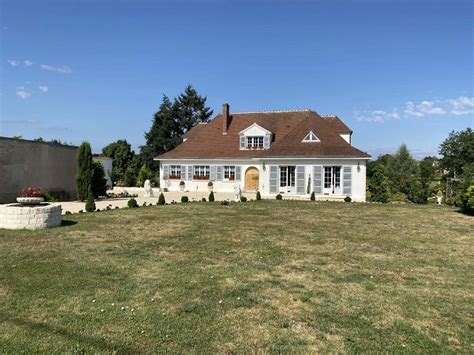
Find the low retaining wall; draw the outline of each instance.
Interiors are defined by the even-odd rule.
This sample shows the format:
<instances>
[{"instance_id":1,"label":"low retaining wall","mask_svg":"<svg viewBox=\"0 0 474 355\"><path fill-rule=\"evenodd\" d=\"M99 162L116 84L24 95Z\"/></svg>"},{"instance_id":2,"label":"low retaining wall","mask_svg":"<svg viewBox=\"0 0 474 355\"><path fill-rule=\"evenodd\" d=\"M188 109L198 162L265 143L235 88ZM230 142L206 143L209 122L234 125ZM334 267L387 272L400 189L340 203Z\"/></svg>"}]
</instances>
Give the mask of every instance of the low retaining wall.
<instances>
[{"instance_id":1,"label":"low retaining wall","mask_svg":"<svg viewBox=\"0 0 474 355\"><path fill-rule=\"evenodd\" d=\"M0 228L11 229L38 229L54 227L61 225L62 218L61 213L61 205L55 204L46 204L33 207L21 207L19 203L0 205Z\"/></svg>"}]
</instances>

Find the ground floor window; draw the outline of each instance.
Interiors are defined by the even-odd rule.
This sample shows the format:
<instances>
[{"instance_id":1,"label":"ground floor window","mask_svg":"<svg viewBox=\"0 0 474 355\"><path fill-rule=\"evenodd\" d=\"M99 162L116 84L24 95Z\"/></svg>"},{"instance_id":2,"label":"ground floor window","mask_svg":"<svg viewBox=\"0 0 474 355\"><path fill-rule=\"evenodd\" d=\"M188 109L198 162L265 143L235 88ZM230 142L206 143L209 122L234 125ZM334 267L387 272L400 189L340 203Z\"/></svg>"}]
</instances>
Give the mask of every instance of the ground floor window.
<instances>
[{"instance_id":1,"label":"ground floor window","mask_svg":"<svg viewBox=\"0 0 474 355\"><path fill-rule=\"evenodd\" d=\"M293 190L295 186L295 166L280 166L280 188L287 189L283 191L289 192L293 192Z\"/></svg>"},{"instance_id":2,"label":"ground floor window","mask_svg":"<svg viewBox=\"0 0 474 355\"><path fill-rule=\"evenodd\" d=\"M172 179L181 179L181 166L179 165L171 165L170 168L169 178Z\"/></svg>"},{"instance_id":3,"label":"ground floor window","mask_svg":"<svg viewBox=\"0 0 474 355\"><path fill-rule=\"evenodd\" d=\"M198 180L208 180L210 176L210 167L208 166L194 166L193 169L193 179Z\"/></svg>"},{"instance_id":4,"label":"ground floor window","mask_svg":"<svg viewBox=\"0 0 474 355\"><path fill-rule=\"evenodd\" d=\"M341 167L339 166L325 166L324 169L324 185L325 193L340 194L341 192Z\"/></svg>"},{"instance_id":5,"label":"ground floor window","mask_svg":"<svg viewBox=\"0 0 474 355\"><path fill-rule=\"evenodd\" d=\"M224 166L224 180L231 181L235 180L235 166Z\"/></svg>"}]
</instances>

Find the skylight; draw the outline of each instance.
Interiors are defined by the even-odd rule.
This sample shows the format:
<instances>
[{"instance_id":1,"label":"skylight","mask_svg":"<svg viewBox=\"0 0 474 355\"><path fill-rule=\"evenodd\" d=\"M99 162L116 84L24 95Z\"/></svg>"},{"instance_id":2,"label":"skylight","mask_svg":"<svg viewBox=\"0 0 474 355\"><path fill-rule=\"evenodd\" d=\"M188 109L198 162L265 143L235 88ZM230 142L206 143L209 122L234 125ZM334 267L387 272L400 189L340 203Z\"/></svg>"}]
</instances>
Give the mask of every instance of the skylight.
<instances>
[{"instance_id":1,"label":"skylight","mask_svg":"<svg viewBox=\"0 0 474 355\"><path fill-rule=\"evenodd\" d=\"M311 131L304 137L303 142L320 142L319 138Z\"/></svg>"}]
</instances>

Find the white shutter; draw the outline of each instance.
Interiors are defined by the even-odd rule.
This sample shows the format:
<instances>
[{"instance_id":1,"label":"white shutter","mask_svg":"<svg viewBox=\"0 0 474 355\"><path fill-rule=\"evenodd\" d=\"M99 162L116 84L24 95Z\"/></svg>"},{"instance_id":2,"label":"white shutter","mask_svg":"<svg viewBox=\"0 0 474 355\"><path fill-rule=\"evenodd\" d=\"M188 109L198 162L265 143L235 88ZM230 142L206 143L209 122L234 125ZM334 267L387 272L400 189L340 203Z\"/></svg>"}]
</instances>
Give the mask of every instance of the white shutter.
<instances>
[{"instance_id":1,"label":"white shutter","mask_svg":"<svg viewBox=\"0 0 474 355\"><path fill-rule=\"evenodd\" d=\"M188 165L188 167L187 172L188 170L187 176L187 180L192 180L193 178L193 167L192 165Z\"/></svg>"},{"instance_id":2,"label":"white shutter","mask_svg":"<svg viewBox=\"0 0 474 355\"><path fill-rule=\"evenodd\" d=\"M244 135L240 135L240 149L245 149L246 146L245 145L246 137Z\"/></svg>"},{"instance_id":3,"label":"white shutter","mask_svg":"<svg viewBox=\"0 0 474 355\"><path fill-rule=\"evenodd\" d=\"M297 166L296 169L296 190L297 194L302 195L306 194L305 193L305 166Z\"/></svg>"},{"instance_id":4,"label":"white shutter","mask_svg":"<svg viewBox=\"0 0 474 355\"><path fill-rule=\"evenodd\" d=\"M169 165L163 165L163 179L167 180L168 178L169 180Z\"/></svg>"},{"instance_id":5,"label":"white shutter","mask_svg":"<svg viewBox=\"0 0 474 355\"><path fill-rule=\"evenodd\" d=\"M186 180L186 167L187 166L183 165L181 167L181 180Z\"/></svg>"},{"instance_id":6,"label":"white shutter","mask_svg":"<svg viewBox=\"0 0 474 355\"><path fill-rule=\"evenodd\" d=\"M322 190L322 166L313 166L313 190L316 195L322 195L323 191Z\"/></svg>"},{"instance_id":7,"label":"white shutter","mask_svg":"<svg viewBox=\"0 0 474 355\"><path fill-rule=\"evenodd\" d=\"M240 181L241 179L241 166L235 166L235 179L236 181Z\"/></svg>"},{"instance_id":8,"label":"white shutter","mask_svg":"<svg viewBox=\"0 0 474 355\"><path fill-rule=\"evenodd\" d=\"M278 172L278 166L277 166L274 165L269 167L270 171L269 178L269 192L272 194L276 194L277 192Z\"/></svg>"},{"instance_id":9,"label":"white shutter","mask_svg":"<svg viewBox=\"0 0 474 355\"><path fill-rule=\"evenodd\" d=\"M216 180L218 181L222 181L223 179L223 166L217 166L216 169Z\"/></svg>"},{"instance_id":10,"label":"white shutter","mask_svg":"<svg viewBox=\"0 0 474 355\"><path fill-rule=\"evenodd\" d=\"M264 137L264 144L263 142L264 149L266 149L270 148L270 142L271 136L270 134L266 134Z\"/></svg>"},{"instance_id":11,"label":"white shutter","mask_svg":"<svg viewBox=\"0 0 474 355\"><path fill-rule=\"evenodd\" d=\"M347 196L350 196L352 192L352 167L350 166L344 166L343 169L343 194Z\"/></svg>"},{"instance_id":12,"label":"white shutter","mask_svg":"<svg viewBox=\"0 0 474 355\"><path fill-rule=\"evenodd\" d=\"M212 165L210 167L210 179L211 181L215 181L216 179L216 166Z\"/></svg>"}]
</instances>

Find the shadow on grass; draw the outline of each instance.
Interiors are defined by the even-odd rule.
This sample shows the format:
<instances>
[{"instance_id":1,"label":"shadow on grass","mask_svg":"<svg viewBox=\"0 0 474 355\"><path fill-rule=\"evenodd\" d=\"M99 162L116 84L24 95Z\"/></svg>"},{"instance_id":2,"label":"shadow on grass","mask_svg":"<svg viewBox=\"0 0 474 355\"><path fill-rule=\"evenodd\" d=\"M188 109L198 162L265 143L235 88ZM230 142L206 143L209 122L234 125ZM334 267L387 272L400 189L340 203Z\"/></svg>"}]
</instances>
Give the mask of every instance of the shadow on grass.
<instances>
[{"instance_id":1,"label":"shadow on grass","mask_svg":"<svg viewBox=\"0 0 474 355\"><path fill-rule=\"evenodd\" d=\"M34 321L27 319L23 319L9 316L5 314L1 314L0 318L5 321L27 329L27 331L35 333L40 332L47 336L47 335L64 337L70 341L77 343L81 346L81 344L91 346L97 349L113 352L135 353L140 349L133 348L119 342L111 342L102 337L95 337L81 334L69 330L63 327L52 325L46 323Z\"/></svg>"},{"instance_id":2,"label":"shadow on grass","mask_svg":"<svg viewBox=\"0 0 474 355\"><path fill-rule=\"evenodd\" d=\"M68 220L64 220L64 218L61 223L61 227L65 227L74 225L78 223L77 221Z\"/></svg>"}]
</instances>

